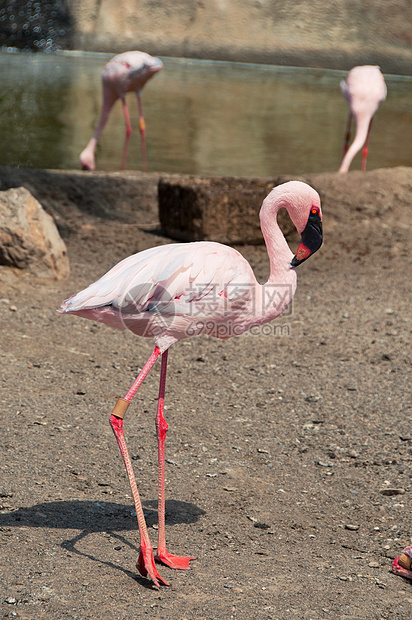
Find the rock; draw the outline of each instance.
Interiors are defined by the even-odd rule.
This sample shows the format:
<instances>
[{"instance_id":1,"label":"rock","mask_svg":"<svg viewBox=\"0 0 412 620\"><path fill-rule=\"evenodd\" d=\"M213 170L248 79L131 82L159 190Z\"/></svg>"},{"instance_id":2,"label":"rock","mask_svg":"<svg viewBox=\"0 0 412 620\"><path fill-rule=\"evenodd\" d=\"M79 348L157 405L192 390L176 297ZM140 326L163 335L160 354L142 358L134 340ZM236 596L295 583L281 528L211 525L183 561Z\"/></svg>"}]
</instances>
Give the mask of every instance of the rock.
<instances>
[{"instance_id":1,"label":"rock","mask_svg":"<svg viewBox=\"0 0 412 620\"><path fill-rule=\"evenodd\" d=\"M329 462L326 462L319 460L315 462L318 466L325 467L333 467L333 464Z\"/></svg>"},{"instance_id":2,"label":"rock","mask_svg":"<svg viewBox=\"0 0 412 620\"><path fill-rule=\"evenodd\" d=\"M405 489L403 488L384 488L386 489L381 489L380 492L383 495L388 496L392 496L401 495L405 494Z\"/></svg>"},{"instance_id":3,"label":"rock","mask_svg":"<svg viewBox=\"0 0 412 620\"><path fill-rule=\"evenodd\" d=\"M183 241L191 241L208 240L231 244L263 244L263 238L260 227L259 213L263 200L273 187L290 179L281 177L274 179L230 177L199 177L183 175L169 175L160 178L158 188L159 214L160 223L164 233L168 236ZM285 209L280 209L278 216L278 222L286 237L296 230Z\"/></svg>"},{"instance_id":4,"label":"rock","mask_svg":"<svg viewBox=\"0 0 412 620\"><path fill-rule=\"evenodd\" d=\"M350 524L345 524L344 528L350 531L355 531L359 530L360 525Z\"/></svg>"},{"instance_id":5,"label":"rock","mask_svg":"<svg viewBox=\"0 0 412 620\"><path fill-rule=\"evenodd\" d=\"M309 395L305 397L305 401L308 402L316 402L320 400L322 398L319 396L313 395Z\"/></svg>"},{"instance_id":6,"label":"rock","mask_svg":"<svg viewBox=\"0 0 412 620\"><path fill-rule=\"evenodd\" d=\"M0 264L29 270L37 275L45 277L50 276L60 279L68 277L70 270L66 247L59 233L52 217L46 213L40 204L25 187L19 187L0 192Z\"/></svg>"},{"instance_id":7,"label":"rock","mask_svg":"<svg viewBox=\"0 0 412 620\"><path fill-rule=\"evenodd\" d=\"M254 525L255 528L261 529L265 530L270 529L271 526L269 524L262 522L255 522Z\"/></svg>"}]
</instances>

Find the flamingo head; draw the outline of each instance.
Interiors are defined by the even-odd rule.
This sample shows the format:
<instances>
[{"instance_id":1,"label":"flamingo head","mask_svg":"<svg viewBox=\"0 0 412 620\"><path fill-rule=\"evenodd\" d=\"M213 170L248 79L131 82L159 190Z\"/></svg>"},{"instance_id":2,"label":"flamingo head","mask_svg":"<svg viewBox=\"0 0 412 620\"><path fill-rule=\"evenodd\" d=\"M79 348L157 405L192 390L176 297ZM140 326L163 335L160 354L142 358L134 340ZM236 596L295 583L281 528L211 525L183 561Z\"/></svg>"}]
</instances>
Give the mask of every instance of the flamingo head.
<instances>
[{"instance_id":1,"label":"flamingo head","mask_svg":"<svg viewBox=\"0 0 412 620\"><path fill-rule=\"evenodd\" d=\"M147 72L151 75L156 73L160 71L164 68L164 66L162 62L159 58L153 57L152 57L148 55L148 57L145 61L144 65Z\"/></svg>"},{"instance_id":2,"label":"flamingo head","mask_svg":"<svg viewBox=\"0 0 412 620\"><path fill-rule=\"evenodd\" d=\"M287 211L301 238L301 242L290 264L291 267L296 267L319 249L322 243L322 219L321 202L318 192L306 183L299 181L289 181L273 188L263 202L260 214L262 232L265 238L283 236L276 222L276 217L279 210L284 207ZM290 253L288 248L288 262Z\"/></svg>"},{"instance_id":3,"label":"flamingo head","mask_svg":"<svg viewBox=\"0 0 412 620\"><path fill-rule=\"evenodd\" d=\"M306 260L320 248L323 240L322 229L322 219L320 207L316 204L312 204L306 224L301 233L301 242L291 262L291 267L296 267Z\"/></svg>"}]
</instances>

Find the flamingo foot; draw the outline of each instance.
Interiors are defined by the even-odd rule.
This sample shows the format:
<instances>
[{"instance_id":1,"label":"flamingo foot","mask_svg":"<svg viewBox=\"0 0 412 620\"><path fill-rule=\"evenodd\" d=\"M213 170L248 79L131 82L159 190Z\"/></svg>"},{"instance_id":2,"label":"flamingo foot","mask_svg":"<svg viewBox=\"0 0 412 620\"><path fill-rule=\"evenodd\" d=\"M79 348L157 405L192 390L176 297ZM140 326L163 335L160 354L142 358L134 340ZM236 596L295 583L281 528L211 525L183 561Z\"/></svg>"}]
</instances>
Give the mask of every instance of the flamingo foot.
<instances>
[{"instance_id":1,"label":"flamingo foot","mask_svg":"<svg viewBox=\"0 0 412 620\"><path fill-rule=\"evenodd\" d=\"M408 579L412 580L412 573L411 558L406 555L407 554L402 553L399 557L394 559L392 566L392 572L397 575L399 575Z\"/></svg>"},{"instance_id":2,"label":"flamingo foot","mask_svg":"<svg viewBox=\"0 0 412 620\"><path fill-rule=\"evenodd\" d=\"M155 560L173 569L184 570L190 570L189 561L194 559L196 558L193 556L179 556L168 553L166 550L159 552L159 549L155 556Z\"/></svg>"},{"instance_id":3,"label":"flamingo foot","mask_svg":"<svg viewBox=\"0 0 412 620\"><path fill-rule=\"evenodd\" d=\"M154 562L153 553L151 549L145 551L140 548L138 562L137 560L136 567L141 575L145 577L149 576L153 583L156 588L160 588L160 584L167 586L171 585L161 577L158 572Z\"/></svg>"}]
</instances>

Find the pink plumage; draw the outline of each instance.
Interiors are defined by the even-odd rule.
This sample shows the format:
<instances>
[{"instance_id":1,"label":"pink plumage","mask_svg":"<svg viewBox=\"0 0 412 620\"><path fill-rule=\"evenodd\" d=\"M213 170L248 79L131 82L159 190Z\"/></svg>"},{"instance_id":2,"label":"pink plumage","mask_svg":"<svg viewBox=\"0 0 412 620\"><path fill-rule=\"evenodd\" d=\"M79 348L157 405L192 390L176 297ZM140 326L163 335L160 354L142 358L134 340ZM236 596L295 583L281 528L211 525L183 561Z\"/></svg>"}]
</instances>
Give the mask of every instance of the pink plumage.
<instances>
[{"instance_id":1,"label":"pink plumage","mask_svg":"<svg viewBox=\"0 0 412 620\"><path fill-rule=\"evenodd\" d=\"M124 399L119 399L110 421L121 451L132 489L140 531L140 550L137 568L143 576L149 575L155 585L168 584L158 573L154 563L154 558L172 568L188 569L190 557L173 556L166 550L164 508L164 445L167 426L163 412L168 348L179 340L203 333L222 338L238 335L255 326L264 324L280 315L291 301L296 289L296 267L316 252L322 242L322 219L320 199L316 191L305 183L293 181L274 188L264 200L260 213L261 226L270 261L270 274L267 283L259 285L249 264L239 252L232 248L215 242L199 242L183 244L172 244L149 249L124 259L96 282L62 303L60 312L88 318L118 329L127 329L140 336L153 338L156 347ZM157 555L153 555L134 476L123 433L123 417L130 402L160 354L162 359L156 426L159 446L159 526ZM277 213L282 206L286 208L301 237L301 242L294 256L277 223Z\"/></svg>"},{"instance_id":2,"label":"pink plumage","mask_svg":"<svg viewBox=\"0 0 412 620\"><path fill-rule=\"evenodd\" d=\"M125 97L128 92L136 92L139 115L139 128L141 136L143 167L147 169L147 163L145 137L145 125L142 108L141 97L141 91L148 80L163 68L163 63L158 59L144 52L136 51L128 51L112 58L106 65L102 74L102 87L103 103L100 118L95 132L87 145L80 155L80 161L83 169L91 171L95 170L95 152L98 141L106 124L111 110L115 102L120 99L122 104L126 127L124 150L120 169L125 169L128 148L130 137L132 131L129 114Z\"/></svg>"},{"instance_id":3,"label":"pink plumage","mask_svg":"<svg viewBox=\"0 0 412 620\"><path fill-rule=\"evenodd\" d=\"M347 173L354 157L363 146L362 163L362 171L366 171L366 164L371 126L373 118L379 106L386 98L387 90L384 78L378 66L363 65L355 67L349 71L346 81L341 81L341 87L343 94L347 100L350 108L345 140L344 153L339 172ZM355 120L356 130L354 139L350 147L349 146L352 116Z\"/></svg>"},{"instance_id":4,"label":"pink plumage","mask_svg":"<svg viewBox=\"0 0 412 620\"><path fill-rule=\"evenodd\" d=\"M392 572L405 578L412 580L412 544L404 548L400 556L394 559L392 566Z\"/></svg>"}]
</instances>

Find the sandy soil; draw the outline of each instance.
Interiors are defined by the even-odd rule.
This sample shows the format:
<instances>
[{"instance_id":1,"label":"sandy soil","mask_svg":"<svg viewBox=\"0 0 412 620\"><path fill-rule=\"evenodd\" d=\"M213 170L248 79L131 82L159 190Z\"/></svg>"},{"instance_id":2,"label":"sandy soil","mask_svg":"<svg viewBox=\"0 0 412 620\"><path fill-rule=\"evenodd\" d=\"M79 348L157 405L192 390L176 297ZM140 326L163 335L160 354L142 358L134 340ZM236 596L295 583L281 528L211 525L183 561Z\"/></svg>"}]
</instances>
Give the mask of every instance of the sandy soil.
<instances>
[{"instance_id":1,"label":"sandy soil","mask_svg":"<svg viewBox=\"0 0 412 620\"><path fill-rule=\"evenodd\" d=\"M179 343L170 350L166 414L169 425L167 441L167 538L171 552L196 555L190 571L178 572L159 566L159 572L173 585L156 590L134 569L140 541L124 467L107 419L118 396L124 394L153 347L151 342L78 318L58 315L55 310L64 298L88 284L125 255L170 240L159 235L154 206L135 207L133 225L127 216L70 209L60 209L60 226L68 246L73 274L66 282L48 281L2 267L0 274L1 365L0 590L1 617L32 620L161 618L165 620L265 619L282 620L398 620L411 617L412 583L391 574L391 562L412 537L411 507L412 445L410 385L410 274L412 247L409 220L412 200L399 199L394 191L385 208L368 208L359 200L366 177L350 172L345 195L339 194L339 182L324 202L325 246L298 270L298 289L291 313L274 323L270 334L248 335L222 342L205 336ZM124 422L152 540L156 543L157 503L156 443L154 423L159 367L155 367L136 397ZM268 273L265 247L241 247L260 279ZM378 174L373 181L377 197L387 191ZM396 171L407 181L412 171Z\"/></svg>"}]
</instances>

